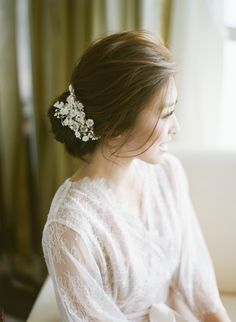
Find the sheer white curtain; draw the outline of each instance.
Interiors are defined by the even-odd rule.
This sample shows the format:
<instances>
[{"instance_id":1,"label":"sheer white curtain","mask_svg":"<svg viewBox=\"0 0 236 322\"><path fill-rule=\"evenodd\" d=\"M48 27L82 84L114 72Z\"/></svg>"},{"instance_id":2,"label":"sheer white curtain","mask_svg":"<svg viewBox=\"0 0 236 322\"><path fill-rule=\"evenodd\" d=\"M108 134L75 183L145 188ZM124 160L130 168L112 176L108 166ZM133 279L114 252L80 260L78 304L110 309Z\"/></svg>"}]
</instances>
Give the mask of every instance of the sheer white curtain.
<instances>
[{"instance_id":1,"label":"sheer white curtain","mask_svg":"<svg viewBox=\"0 0 236 322\"><path fill-rule=\"evenodd\" d=\"M149 0L128 0L130 1L122 0L105 0L105 8L106 24L108 33L111 33L125 29L125 30L139 28L145 29L157 34L158 35L163 34L165 21L163 21L164 17L164 13L165 7L163 1Z\"/></svg>"},{"instance_id":2,"label":"sheer white curtain","mask_svg":"<svg viewBox=\"0 0 236 322\"><path fill-rule=\"evenodd\" d=\"M176 114L180 124L181 130L178 134L173 142L173 147L196 148L203 149L216 148L221 148L220 144L221 108L222 69L223 57L223 1L219 0L174 0L172 8L172 14L170 36L170 47L177 60L179 71L176 78L179 97L176 109Z\"/></svg>"}]
</instances>

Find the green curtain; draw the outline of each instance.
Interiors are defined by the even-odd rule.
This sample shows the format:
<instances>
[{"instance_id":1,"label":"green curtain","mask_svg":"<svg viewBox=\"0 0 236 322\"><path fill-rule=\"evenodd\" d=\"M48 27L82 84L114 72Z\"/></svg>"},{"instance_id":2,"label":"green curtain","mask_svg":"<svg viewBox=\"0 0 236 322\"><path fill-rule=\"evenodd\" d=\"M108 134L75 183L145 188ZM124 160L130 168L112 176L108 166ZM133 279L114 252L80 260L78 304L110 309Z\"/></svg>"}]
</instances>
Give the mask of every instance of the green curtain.
<instances>
[{"instance_id":1,"label":"green curtain","mask_svg":"<svg viewBox=\"0 0 236 322\"><path fill-rule=\"evenodd\" d=\"M37 290L47 273L41 249L41 233L46 220L52 198L58 186L80 166L80 161L72 158L65 152L63 146L55 141L52 136L47 118L47 110L51 100L68 87L71 72L75 63L83 51L93 39L118 31L137 29L150 29L163 37L168 46L171 5L171 0L59 0L21 0L28 2L30 12L29 19L31 42L31 51L33 86L33 107L36 118L37 168L33 170L38 178L35 213L30 206L32 192L29 183L29 148L25 139L25 135L28 126L22 117L17 68L16 21L16 10L17 0L0 0L0 148L1 212L1 242L0 273L14 274L29 277ZM149 13L153 15L152 22L148 21Z\"/></svg>"}]
</instances>

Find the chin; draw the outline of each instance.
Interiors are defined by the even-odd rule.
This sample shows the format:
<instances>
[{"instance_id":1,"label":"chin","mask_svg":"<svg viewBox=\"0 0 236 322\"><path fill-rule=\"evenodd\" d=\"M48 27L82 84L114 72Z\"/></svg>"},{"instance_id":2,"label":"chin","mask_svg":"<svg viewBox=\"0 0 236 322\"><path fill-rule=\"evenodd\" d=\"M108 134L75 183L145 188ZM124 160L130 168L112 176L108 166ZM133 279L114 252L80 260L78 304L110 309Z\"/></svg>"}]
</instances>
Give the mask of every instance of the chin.
<instances>
[{"instance_id":1,"label":"chin","mask_svg":"<svg viewBox=\"0 0 236 322\"><path fill-rule=\"evenodd\" d=\"M166 152L162 152L157 155L153 154L147 155L143 156L145 155L141 155L137 158L147 163L152 164L157 164L161 162Z\"/></svg>"}]
</instances>

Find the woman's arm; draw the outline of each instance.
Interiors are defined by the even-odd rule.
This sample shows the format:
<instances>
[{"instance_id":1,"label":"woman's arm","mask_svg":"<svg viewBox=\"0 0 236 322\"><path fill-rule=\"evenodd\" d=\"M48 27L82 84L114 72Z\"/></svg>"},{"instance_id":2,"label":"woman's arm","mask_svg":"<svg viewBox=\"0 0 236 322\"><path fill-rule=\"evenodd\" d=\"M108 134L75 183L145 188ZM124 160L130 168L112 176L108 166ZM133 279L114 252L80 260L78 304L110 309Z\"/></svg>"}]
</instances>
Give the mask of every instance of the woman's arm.
<instances>
[{"instance_id":1,"label":"woman's arm","mask_svg":"<svg viewBox=\"0 0 236 322\"><path fill-rule=\"evenodd\" d=\"M128 322L128 321L113 298L111 292L107 291L106 282L106 274L100 271L100 268L94 256L89 237L84 238L76 231L59 222L51 221L43 232L43 249L48 269L53 281L55 293L60 314L62 320L70 322Z\"/></svg>"},{"instance_id":2,"label":"woman's arm","mask_svg":"<svg viewBox=\"0 0 236 322\"><path fill-rule=\"evenodd\" d=\"M200 322L200 321L191 311L189 307L186 303L182 295L178 292L172 288L170 288L169 292L168 303L170 306L172 308L178 313L181 315L181 318L184 318L186 322Z\"/></svg>"},{"instance_id":3,"label":"woman's arm","mask_svg":"<svg viewBox=\"0 0 236 322\"><path fill-rule=\"evenodd\" d=\"M169 293L168 304L182 316L188 321L195 322L199 322L199 321L193 314L189 308L186 304L181 294L177 292L171 288ZM220 309L215 313L205 314L203 318L203 322L232 322L227 313L222 303L222 308Z\"/></svg>"},{"instance_id":4,"label":"woman's arm","mask_svg":"<svg viewBox=\"0 0 236 322\"><path fill-rule=\"evenodd\" d=\"M222 305L222 309L217 312L218 313L206 314L204 317L204 322L232 322L228 315L223 306Z\"/></svg>"}]
</instances>

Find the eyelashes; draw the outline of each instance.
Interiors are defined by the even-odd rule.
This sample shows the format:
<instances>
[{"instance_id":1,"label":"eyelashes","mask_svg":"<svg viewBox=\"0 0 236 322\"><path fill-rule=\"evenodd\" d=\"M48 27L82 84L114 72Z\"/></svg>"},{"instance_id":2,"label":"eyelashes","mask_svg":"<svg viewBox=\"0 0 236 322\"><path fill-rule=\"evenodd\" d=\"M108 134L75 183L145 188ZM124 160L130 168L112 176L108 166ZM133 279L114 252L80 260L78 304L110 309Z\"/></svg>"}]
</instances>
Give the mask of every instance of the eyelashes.
<instances>
[{"instance_id":1,"label":"eyelashes","mask_svg":"<svg viewBox=\"0 0 236 322\"><path fill-rule=\"evenodd\" d=\"M165 118L163 119L167 118L172 115L175 111L176 110L173 110L162 118Z\"/></svg>"}]
</instances>

